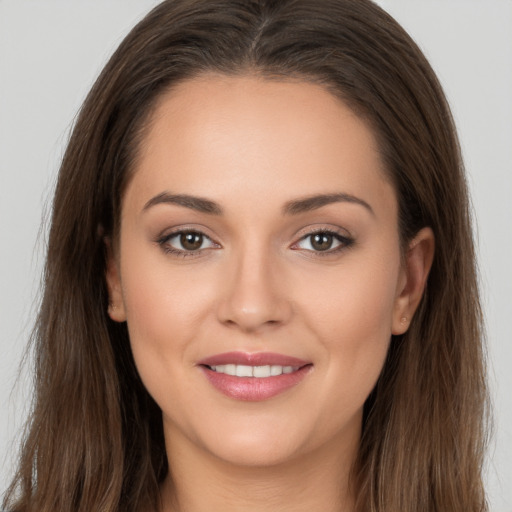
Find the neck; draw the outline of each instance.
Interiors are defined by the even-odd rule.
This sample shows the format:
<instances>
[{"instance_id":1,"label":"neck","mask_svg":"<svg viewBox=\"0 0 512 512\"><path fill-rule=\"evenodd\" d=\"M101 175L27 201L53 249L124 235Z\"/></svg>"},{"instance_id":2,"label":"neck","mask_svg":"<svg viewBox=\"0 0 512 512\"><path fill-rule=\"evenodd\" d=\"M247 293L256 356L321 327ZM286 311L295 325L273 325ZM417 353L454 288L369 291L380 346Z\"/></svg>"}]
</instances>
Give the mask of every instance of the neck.
<instances>
[{"instance_id":1,"label":"neck","mask_svg":"<svg viewBox=\"0 0 512 512\"><path fill-rule=\"evenodd\" d=\"M239 466L224 461L192 444L189 440L176 438L177 433L173 432L172 439L177 441L167 446L169 465L169 474L162 488L162 512L238 512L242 510L249 512L266 512L273 509L282 512L309 512L317 510L324 512L354 512L354 496L349 483L350 470L356 455L359 438L344 442L341 451L339 443L335 448L331 443L292 460L270 466Z\"/></svg>"}]
</instances>

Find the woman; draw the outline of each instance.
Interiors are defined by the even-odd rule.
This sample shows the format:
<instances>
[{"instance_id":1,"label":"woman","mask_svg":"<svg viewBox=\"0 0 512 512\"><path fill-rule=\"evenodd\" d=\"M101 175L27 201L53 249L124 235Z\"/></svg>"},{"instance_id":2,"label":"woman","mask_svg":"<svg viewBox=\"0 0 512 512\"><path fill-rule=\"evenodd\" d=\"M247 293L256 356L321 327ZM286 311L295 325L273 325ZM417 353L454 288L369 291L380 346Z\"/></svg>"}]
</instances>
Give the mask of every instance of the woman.
<instances>
[{"instance_id":1,"label":"woman","mask_svg":"<svg viewBox=\"0 0 512 512\"><path fill-rule=\"evenodd\" d=\"M486 510L481 478L485 384L481 350L480 316L466 190L456 137L444 96L430 67L412 41L391 18L367 1L175 1L163 2L131 32L113 56L87 98L64 157L55 198L45 277L45 292L36 332L38 360L35 406L18 473L4 504L11 510L163 510L370 510L381 511Z\"/></svg>"}]
</instances>

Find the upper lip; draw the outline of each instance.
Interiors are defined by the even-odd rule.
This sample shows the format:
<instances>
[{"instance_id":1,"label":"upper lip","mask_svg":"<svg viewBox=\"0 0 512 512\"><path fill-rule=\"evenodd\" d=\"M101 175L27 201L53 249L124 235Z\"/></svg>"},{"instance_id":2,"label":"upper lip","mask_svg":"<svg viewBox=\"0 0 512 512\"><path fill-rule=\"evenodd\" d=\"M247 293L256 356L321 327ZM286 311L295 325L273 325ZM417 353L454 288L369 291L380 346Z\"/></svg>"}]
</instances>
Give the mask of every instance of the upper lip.
<instances>
[{"instance_id":1,"label":"upper lip","mask_svg":"<svg viewBox=\"0 0 512 512\"><path fill-rule=\"evenodd\" d=\"M199 365L211 366L231 364L254 366L260 366L273 365L301 367L311 363L299 358L276 353L266 352L248 353L235 351L237 352L228 352L214 355L199 361Z\"/></svg>"}]
</instances>

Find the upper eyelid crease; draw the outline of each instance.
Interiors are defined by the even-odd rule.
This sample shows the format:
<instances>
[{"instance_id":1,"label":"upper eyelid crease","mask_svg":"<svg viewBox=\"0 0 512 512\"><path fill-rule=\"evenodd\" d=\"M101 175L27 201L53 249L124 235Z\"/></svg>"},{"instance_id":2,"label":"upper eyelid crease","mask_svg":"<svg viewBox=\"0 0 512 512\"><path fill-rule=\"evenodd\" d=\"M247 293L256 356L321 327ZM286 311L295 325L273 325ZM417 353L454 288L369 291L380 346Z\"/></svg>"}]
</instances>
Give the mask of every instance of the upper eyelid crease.
<instances>
[{"instance_id":1,"label":"upper eyelid crease","mask_svg":"<svg viewBox=\"0 0 512 512\"><path fill-rule=\"evenodd\" d=\"M354 239L349 234L349 237L331 229L323 229L319 228L302 235L293 245L296 245L302 241L318 233L325 233L331 235L341 243L341 246L332 250L320 251L312 251L308 249L306 251L315 253L320 256L326 256L338 252L344 248L348 248L354 243ZM213 245L220 246L212 238L200 230L190 229L179 229L157 239L156 242L163 247L166 246L169 240L184 233L195 233L207 238ZM188 255L192 256L194 254L198 255L206 249L191 250L171 248L173 249L164 249L168 252L184 255Z\"/></svg>"},{"instance_id":2,"label":"upper eyelid crease","mask_svg":"<svg viewBox=\"0 0 512 512\"><path fill-rule=\"evenodd\" d=\"M185 233L194 233L200 235L206 239L214 246L218 245L213 239L201 231L195 230L181 229L160 237L155 241L165 252L170 253L181 256L199 256L206 248L196 250L192 250L182 249L176 248L169 244L169 241L173 238L178 237Z\"/></svg>"},{"instance_id":3,"label":"upper eyelid crease","mask_svg":"<svg viewBox=\"0 0 512 512\"><path fill-rule=\"evenodd\" d=\"M333 230L327 229L321 229L312 231L301 236L293 245L295 245L304 240L316 234L322 233L327 234L332 236L340 242L347 244L352 244L355 240L349 235L345 235Z\"/></svg>"},{"instance_id":4,"label":"upper eyelid crease","mask_svg":"<svg viewBox=\"0 0 512 512\"><path fill-rule=\"evenodd\" d=\"M213 244L220 245L212 239L209 235L200 230L194 229L178 229L180 230L173 231L165 235L158 237L157 242L164 243L169 240L173 238L177 237L183 234L188 233L196 234L200 235L204 238L210 240Z\"/></svg>"}]
</instances>

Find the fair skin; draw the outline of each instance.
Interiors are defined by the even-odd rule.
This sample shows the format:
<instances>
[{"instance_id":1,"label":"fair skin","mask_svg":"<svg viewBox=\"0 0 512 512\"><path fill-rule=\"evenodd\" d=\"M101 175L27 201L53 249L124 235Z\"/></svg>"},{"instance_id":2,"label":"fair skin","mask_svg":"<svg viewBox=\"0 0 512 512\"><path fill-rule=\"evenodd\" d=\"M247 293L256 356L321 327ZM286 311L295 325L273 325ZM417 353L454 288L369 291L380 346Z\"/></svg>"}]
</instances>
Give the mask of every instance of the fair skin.
<instances>
[{"instance_id":1,"label":"fair skin","mask_svg":"<svg viewBox=\"0 0 512 512\"><path fill-rule=\"evenodd\" d=\"M433 232L427 228L420 231L401 257L395 191L387 180L372 131L351 110L319 85L290 81L270 81L251 76L229 77L210 75L180 83L159 100L123 200L120 237L107 269L111 319L127 322L135 362L144 384L162 410L170 474L162 488L163 511L171 512L353 511L353 493L349 485L349 472L355 459L360 437L363 405L381 372L392 334L405 333L421 297L434 252ZM207 357L225 353L275 353L307 362L301 380L269 398L242 399L222 393L204 376L213 370L199 363ZM176 201L184 195L207 200L208 212L196 200ZM322 196L322 201L297 203L313 196Z\"/></svg>"}]
</instances>

